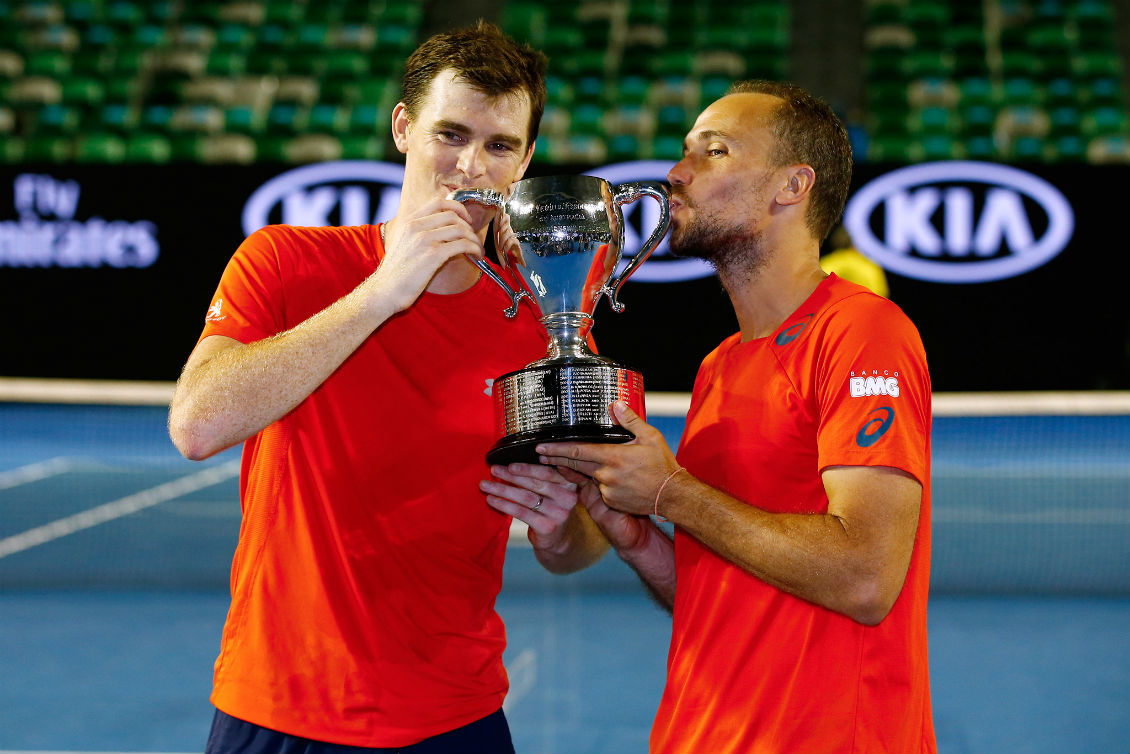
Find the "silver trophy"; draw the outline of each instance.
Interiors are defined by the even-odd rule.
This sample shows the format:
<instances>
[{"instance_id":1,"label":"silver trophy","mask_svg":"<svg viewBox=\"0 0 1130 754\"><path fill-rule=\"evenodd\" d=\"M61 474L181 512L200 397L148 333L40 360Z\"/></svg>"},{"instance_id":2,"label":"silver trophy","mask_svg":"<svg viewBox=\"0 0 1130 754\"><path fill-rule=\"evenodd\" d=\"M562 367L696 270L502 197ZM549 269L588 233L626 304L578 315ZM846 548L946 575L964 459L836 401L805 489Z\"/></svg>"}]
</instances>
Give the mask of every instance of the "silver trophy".
<instances>
[{"instance_id":1,"label":"silver trophy","mask_svg":"<svg viewBox=\"0 0 1130 754\"><path fill-rule=\"evenodd\" d=\"M617 298L621 286L657 246L669 227L669 195L665 185L655 180L614 186L597 177L572 175L529 178L516 183L507 197L495 191L477 189L454 191L449 198L497 207L495 241L500 265L514 283L513 287L482 260L472 260L510 296L511 305L504 313L514 316L523 297L536 307L549 338L546 357L496 379L493 385L498 440L487 454L488 463L538 462L534 447L540 442L626 442L634 436L612 420L608 410L613 401L622 400L644 417L643 375L591 351L586 340L593 325L593 312L602 293L607 295L614 312L624 308ZM622 207L646 195L656 198L661 208L660 220L648 239L619 276L613 276L625 243Z\"/></svg>"}]
</instances>

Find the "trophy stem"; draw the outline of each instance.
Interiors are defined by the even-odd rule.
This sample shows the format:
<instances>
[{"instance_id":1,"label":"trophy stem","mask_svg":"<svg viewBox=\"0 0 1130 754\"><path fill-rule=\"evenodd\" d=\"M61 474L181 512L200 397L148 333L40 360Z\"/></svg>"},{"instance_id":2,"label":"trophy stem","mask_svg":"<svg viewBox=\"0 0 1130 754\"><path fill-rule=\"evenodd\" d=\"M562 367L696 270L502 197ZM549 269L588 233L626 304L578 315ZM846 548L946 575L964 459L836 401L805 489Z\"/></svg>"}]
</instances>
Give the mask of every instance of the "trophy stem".
<instances>
[{"instance_id":1,"label":"trophy stem","mask_svg":"<svg viewBox=\"0 0 1130 754\"><path fill-rule=\"evenodd\" d=\"M578 312L565 312L547 315L540 320L547 330L549 338L547 353L544 361L555 361L577 359L602 361L588 346L587 337L593 326L593 319L591 315Z\"/></svg>"}]
</instances>

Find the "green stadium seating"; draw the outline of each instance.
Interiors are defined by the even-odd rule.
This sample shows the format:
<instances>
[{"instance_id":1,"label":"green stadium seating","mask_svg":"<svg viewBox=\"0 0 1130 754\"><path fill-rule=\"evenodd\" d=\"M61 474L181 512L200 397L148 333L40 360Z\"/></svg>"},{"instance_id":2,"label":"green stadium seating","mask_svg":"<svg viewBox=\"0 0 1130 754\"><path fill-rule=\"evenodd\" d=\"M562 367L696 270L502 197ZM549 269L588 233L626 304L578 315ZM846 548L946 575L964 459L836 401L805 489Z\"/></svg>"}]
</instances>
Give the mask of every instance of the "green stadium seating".
<instances>
[{"instance_id":1,"label":"green stadium seating","mask_svg":"<svg viewBox=\"0 0 1130 754\"><path fill-rule=\"evenodd\" d=\"M388 115L397 100L403 60L420 38L425 4L402 0L0 0L0 108L1 160L170 161L244 162L248 159L299 162L334 154L363 160L385 156ZM1127 93L1112 0L990 0L965 4L939 0L863 0L863 121L871 144L858 150L858 159L911 160L958 156L988 160L1118 161L1127 137ZM688 4L667 0L504 0L495 10L504 30L545 50L550 57L547 107L535 160L585 161L596 155L677 158L692 117L742 77L789 79L791 6L778 0L701 0ZM247 150L247 141L263 138L262 148Z\"/></svg>"},{"instance_id":2,"label":"green stadium seating","mask_svg":"<svg viewBox=\"0 0 1130 754\"><path fill-rule=\"evenodd\" d=\"M42 162L53 163L68 162L73 158L74 148L72 139L67 136L47 134L35 134L25 140L24 157L28 162Z\"/></svg>"},{"instance_id":3,"label":"green stadium seating","mask_svg":"<svg viewBox=\"0 0 1130 754\"><path fill-rule=\"evenodd\" d=\"M105 132L93 132L82 135L76 140L74 151L74 158L77 162L96 163L120 163L125 161L127 152L125 139L117 134Z\"/></svg>"}]
</instances>

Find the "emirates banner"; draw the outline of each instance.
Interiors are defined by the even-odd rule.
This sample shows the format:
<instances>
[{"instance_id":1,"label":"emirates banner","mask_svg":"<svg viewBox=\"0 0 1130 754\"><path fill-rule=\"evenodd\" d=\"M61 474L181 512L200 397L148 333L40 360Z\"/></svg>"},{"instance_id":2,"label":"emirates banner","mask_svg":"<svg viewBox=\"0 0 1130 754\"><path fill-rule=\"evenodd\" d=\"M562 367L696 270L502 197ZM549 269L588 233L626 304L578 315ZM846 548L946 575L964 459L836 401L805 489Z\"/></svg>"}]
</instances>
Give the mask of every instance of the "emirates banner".
<instances>
[{"instance_id":1,"label":"emirates banner","mask_svg":"<svg viewBox=\"0 0 1130 754\"><path fill-rule=\"evenodd\" d=\"M0 290L3 312L0 376L173 380L198 337L209 300L228 258L246 235L265 224L323 225L356 224L386 220L397 208L403 167L390 163L340 162L301 166L139 166L19 165L0 168ZM1130 205L1130 166L1018 166L956 161L902 166L857 165L841 238L862 255L855 258L917 324L925 342L936 391L1130 389L1130 321L1122 288L1130 275L1127 233L1121 222ZM647 390L689 391L701 358L738 327L727 298L707 263L671 256L664 241L621 290L622 313L599 304L593 333L602 352L643 373ZM529 174L590 173L615 184L664 178L671 163L643 161L603 166L533 166ZM658 218L656 202L642 200L626 208L625 253L634 254Z\"/></svg>"}]
</instances>

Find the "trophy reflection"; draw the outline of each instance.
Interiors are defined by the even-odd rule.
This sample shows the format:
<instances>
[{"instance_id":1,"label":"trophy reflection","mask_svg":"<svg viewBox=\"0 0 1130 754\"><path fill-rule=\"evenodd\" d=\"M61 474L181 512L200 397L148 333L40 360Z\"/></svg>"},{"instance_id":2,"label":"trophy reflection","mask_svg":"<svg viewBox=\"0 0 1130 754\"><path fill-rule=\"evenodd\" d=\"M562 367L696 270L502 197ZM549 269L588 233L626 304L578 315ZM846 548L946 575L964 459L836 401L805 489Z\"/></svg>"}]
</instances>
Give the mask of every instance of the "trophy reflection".
<instances>
[{"instance_id":1,"label":"trophy reflection","mask_svg":"<svg viewBox=\"0 0 1130 754\"><path fill-rule=\"evenodd\" d=\"M617 296L624 282L648 257L666 233L670 221L667 186L652 180L615 186L602 179L589 176L547 176L516 182L508 197L491 190L470 189L453 192L450 199L498 207L495 238L499 261L510 283L479 259L476 264L506 291L511 300L506 316L514 316L522 297L534 304L549 338L546 357L494 380L493 392L498 440L486 455L488 463L538 462L535 446L542 442L626 442L634 436L613 421L607 409L614 400L622 400L644 417L644 382L640 373L593 352L587 345L599 296L605 293L614 312L624 309ZM660 218L654 230L619 276L613 274L622 256L624 240L623 206L645 196L652 196L660 205Z\"/></svg>"}]
</instances>

